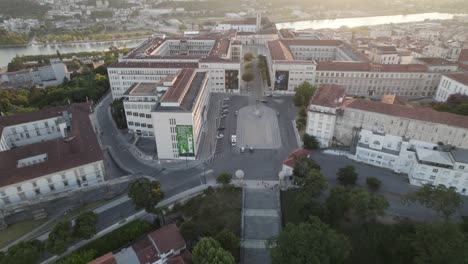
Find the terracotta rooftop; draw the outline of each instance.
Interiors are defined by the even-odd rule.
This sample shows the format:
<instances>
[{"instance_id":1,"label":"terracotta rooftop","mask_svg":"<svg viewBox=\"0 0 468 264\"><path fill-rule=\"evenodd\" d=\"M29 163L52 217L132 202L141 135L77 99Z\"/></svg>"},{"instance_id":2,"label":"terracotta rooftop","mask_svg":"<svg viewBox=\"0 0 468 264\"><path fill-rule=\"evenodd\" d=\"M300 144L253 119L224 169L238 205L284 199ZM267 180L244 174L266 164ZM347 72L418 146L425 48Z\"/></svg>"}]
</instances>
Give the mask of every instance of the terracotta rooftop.
<instances>
[{"instance_id":1,"label":"terracotta rooftop","mask_svg":"<svg viewBox=\"0 0 468 264\"><path fill-rule=\"evenodd\" d=\"M450 126L468 128L468 116L464 116L445 112L441 112L433 110L429 108L414 107L406 106L395 104L390 104L362 99L352 99L345 105L349 108L378 113L388 115L417 120L436 123L445 124Z\"/></svg>"},{"instance_id":2,"label":"terracotta rooftop","mask_svg":"<svg viewBox=\"0 0 468 264\"><path fill-rule=\"evenodd\" d=\"M299 39L281 39L283 40L279 40L285 44L286 45L291 46L339 46L343 44L343 41L339 40L319 40Z\"/></svg>"},{"instance_id":3,"label":"terracotta rooftop","mask_svg":"<svg viewBox=\"0 0 468 264\"><path fill-rule=\"evenodd\" d=\"M110 252L106 254L93 260L87 263L90 264L117 264L116 260L115 258L111 252Z\"/></svg>"},{"instance_id":4,"label":"terracotta rooftop","mask_svg":"<svg viewBox=\"0 0 468 264\"><path fill-rule=\"evenodd\" d=\"M295 164L295 160L300 156L305 156L309 157L311 155L312 151L304 149L305 148L299 148L289 154L287 159L283 161L283 164L289 167L293 168Z\"/></svg>"},{"instance_id":5,"label":"terracotta rooftop","mask_svg":"<svg viewBox=\"0 0 468 264\"><path fill-rule=\"evenodd\" d=\"M445 76L458 82L468 86L468 72L466 73L460 73L446 74L443 76Z\"/></svg>"},{"instance_id":6,"label":"terracotta rooftop","mask_svg":"<svg viewBox=\"0 0 468 264\"><path fill-rule=\"evenodd\" d=\"M375 64L363 62L345 62L323 61L318 61L317 64L317 71L358 71L381 72L427 72L429 68L425 65L419 64L405 64L407 65L399 64Z\"/></svg>"},{"instance_id":7,"label":"terracotta rooftop","mask_svg":"<svg viewBox=\"0 0 468 264\"><path fill-rule=\"evenodd\" d=\"M269 41L268 44L268 48L271 55L272 60L294 60L294 58L288 47L278 40L273 40L275 41Z\"/></svg>"},{"instance_id":8,"label":"terracotta rooftop","mask_svg":"<svg viewBox=\"0 0 468 264\"><path fill-rule=\"evenodd\" d=\"M281 36L283 39L286 38L294 38L295 36L295 34L289 30L287 29L280 29L279 32Z\"/></svg>"},{"instance_id":9,"label":"terracotta rooftop","mask_svg":"<svg viewBox=\"0 0 468 264\"><path fill-rule=\"evenodd\" d=\"M131 62L123 61L121 62L117 62L112 64L107 68L181 68L179 69L186 68L198 68L198 62L143 62L145 61L139 62Z\"/></svg>"},{"instance_id":10,"label":"terracotta rooftop","mask_svg":"<svg viewBox=\"0 0 468 264\"><path fill-rule=\"evenodd\" d=\"M436 57L426 57L422 58L417 58L415 59L427 65L438 65L436 66L445 65L456 65L456 63L446 60L442 58Z\"/></svg>"},{"instance_id":11,"label":"terracotta rooftop","mask_svg":"<svg viewBox=\"0 0 468 264\"><path fill-rule=\"evenodd\" d=\"M461 62L468 61L468 49L462 49L459 55L458 61Z\"/></svg>"},{"instance_id":12,"label":"terracotta rooftop","mask_svg":"<svg viewBox=\"0 0 468 264\"><path fill-rule=\"evenodd\" d=\"M166 253L172 250L182 249L186 246L185 241L176 225L175 224L171 224L162 227L155 231L151 232L148 236L154 243L156 245L157 249L160 253Z\"/></svg>"},{"instance_id":13,"label":"terracotta rooftop","mask_svg":"<svg viewBox=\"0 0 468 264\"><path fill-rule=\"evenodd\" d=\"M314 105L318 105L326 107L335 108L340 106L341 104L340 98L343 99L345 95L345 89L342 87L338 85L332 84L322 84L319 88L314 94L311 100L310 104Z\"/></svg>"},{"instance_id":14,"label":"terracotta rooftop","mask_svg":"<svg viewBox=\"0 0 468 264\"><path fill-rule=\"evenodd\" d=\"M132 244L132 248L136 255L140 263L153 263L160 259L159 255L160 253L155 247L153 243L147 235L145 238L139 240ZM166 252L160 252L163 253L168 253Z\"/></svg>"},{"instance_id":15,"label":"terracotta rooftop","mask_svg":"<svg viewBox=\"0 0 468 264\"><path fill-rule=\"evenodd\" d=\"M189 82L193 77L195 70L193 69L184 69L182 70L181 70L176 80L173 85L167 90L161 99L161 102L180 102L187 91Z\"/></svg>"},{"instance_id":16,"label":"terracotta rooftop","mask_svg":"<svg viewBox=\"0 0 468 264\"><path fill-rule=\"evenodd\" d=\"M98 161L103 159L102 153L89 117L90 112L88 103L79 103L65 106L45 109L30 113L20 114L7 117L0 117L0 126L5 126L49 118L57 116L61 116L63 111L67 111L72 115L70 136L65 140L61 138L28 145L16 148L6 151L0 152L0 186L4 186L31 179ZM35 156L41 154L47 154L47 161L19 168L17 168L17 161L24 158Z\"/></svg>"}]
</instances>

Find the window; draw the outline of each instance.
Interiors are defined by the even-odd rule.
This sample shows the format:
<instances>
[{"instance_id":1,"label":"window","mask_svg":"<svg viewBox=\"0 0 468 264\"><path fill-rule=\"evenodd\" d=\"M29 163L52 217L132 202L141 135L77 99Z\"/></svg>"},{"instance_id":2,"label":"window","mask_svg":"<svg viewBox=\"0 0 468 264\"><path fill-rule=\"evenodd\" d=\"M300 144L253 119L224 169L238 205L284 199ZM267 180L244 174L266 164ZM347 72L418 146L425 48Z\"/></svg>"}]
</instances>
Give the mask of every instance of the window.
<instances>
[{"instance_id":1,"label":"window","mask_svg":"<svg viewBox=\"0 0 468 264\"><path fill-rule=\"evenodd\" d=\"M134 124L134 122L130 121L129 120L128 125L133 126Z\"/></svg>"},{"instance_id":2,"label":"window","mask_svg":"<svg viewBox=\"0 0 468 264\"><path fill-rule=\"evenodd\" d=\"M465 167L464 165L460 165L459 168L460 169L462 170L466 168Z\"/></svg>"},{"instance_id":3,"label":"window","mask_svg":"<svg viewBox=\"0 0 468 264\"><path fill-rule=\"evenodd\" d=\"M436 173L438 172L438 169L433 169L433 172Z\"/></svg>"},{"instance_id":4,"label":"window","mask_svg":"<svg viewBox=\"0 0 468 264\"><path fill-rule=\"evenodd\" d=\"M141 113L140 112L139 117L145 117L145 114Z\"/></svg>"},{"instance_id":5,"label":"window","mask_svg":"<svg viewBox=\"0 0 468 264\"><path fill-rule=\"evenodd\" d=\"M151 114L146 114L146 118L151 118Z\"/></svg>"},{"instance_id":6,"label":"window","mask_svg":"<svg viewBox=\"0 0 468 264\"><path fill-rule=\"evenodd\" d=\"M431 181L432 180L435 180L436 176L430 176Z\"/></svg>"},{"instance_id":7,"label":"window","mask_svg":"<svg viewBox=\"0 0 468 264\"><path fill-rule=\"evenodd\" d=\"M149 123L147 127L149 128L153 128L154 127L150 124Z\"/></svg>"},{"instance_id":8,"label":"window","mask_svg":"<svg viewBox=\"0 0 468 264\"><path fill-rule=\"evenodd\" d=\"M132 114L132 112L130 111L125 112L127 113L127 115L131 116Z\"/></svg>"}]
</instances>

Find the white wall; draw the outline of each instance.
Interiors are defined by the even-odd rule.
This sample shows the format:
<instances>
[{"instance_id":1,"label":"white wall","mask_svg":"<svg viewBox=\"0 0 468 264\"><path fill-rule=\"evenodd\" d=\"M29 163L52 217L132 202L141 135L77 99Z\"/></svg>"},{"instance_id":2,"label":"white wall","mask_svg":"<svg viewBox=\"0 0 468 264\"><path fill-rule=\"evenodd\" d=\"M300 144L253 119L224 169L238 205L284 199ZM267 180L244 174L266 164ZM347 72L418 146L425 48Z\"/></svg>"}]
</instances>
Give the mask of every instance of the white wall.
<instances>
[{"instance_id":1,"label":"white wall","mask_svg":"<svg viewBox=\"0 0 468 264\"><path fill-rule=\"evenodd\" d=\"M459 93L460 94L468 95L468 85L459 82L453 79L446 76L442 76L434 98L437 101L441 102L445 102L448 98L450 95Z\"/></svg>"}]
</instances>

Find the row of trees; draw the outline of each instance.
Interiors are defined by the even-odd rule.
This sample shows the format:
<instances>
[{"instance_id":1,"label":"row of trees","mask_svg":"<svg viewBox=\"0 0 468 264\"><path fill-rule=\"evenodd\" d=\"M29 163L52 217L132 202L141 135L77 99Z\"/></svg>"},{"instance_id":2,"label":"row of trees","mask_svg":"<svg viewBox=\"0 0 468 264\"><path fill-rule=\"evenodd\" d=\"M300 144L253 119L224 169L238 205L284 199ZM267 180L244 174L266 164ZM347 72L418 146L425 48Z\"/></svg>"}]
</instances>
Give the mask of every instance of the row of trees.
<instances>
[{"instance_id":1,"label":"row of trees","mask_svg":"<svg viewBox=\"0 0 468 264\"><path fill-rule=\"evenodd\" d=\"M254 79L253 66L253 60L255 59L255 55L249 52L244 54L244 62L245 60L244 67L244 72L241 77L243 81L244 81L247 83L247 87L248 87L248 83Z\"/></svg>"},{"instance_id":2,"label":"row of trees","mask_svg":"<svg viewBox=\"0 0 468 264\"><path fill-rule=\"evenodd\" d=\"M314 93L316 89L316 87L307 82L303 82L302 84L297 87L295 92L294 99L294 105L299 108L298 116L296 119L296 127L300 133L301 134L303 133L306 127L307 121L307 108L309 104L310 100Z\"/></svg>"},{"instance_id":3,"label":"row of trees","mask_svg":"<svg viewBox=\"0 0 468 264\"><path fill-rule=\"evenodd\" d=\"M461 197L452 189L441 186L427 185L415 192L402 197L405 202L417 202L440 213L447 219L443 222L427 223L419 223L405 222L394 225L385 225L376 220L383 215L390 205L382 195L376 193L382 183L375 177L366 178L366 182L369 190L355 185L359 177L353 166L347 166L337 170L337 186L331 189L328 196L324 197L324 191L328 189L328 182L320 171L320 166L306 157L299 157L296 161L293 173L296 180L301 187L294 196L294 201L286 205L298 213L295 218L285 218L287 222L285 227L278 237L269 242L272 263L458 263L465 263L468 255L464 248L468 248L468 219L464 219L466 225L459 225L447 220L461 204Z\"/></svg>"},{"instance_id":4,"label":"row of trees","mask_svg":"<svg viewBox=\"0 0 468 264\"><path fill-rule=\"evenodd\" d=\"M266 56L262 55L258 55L258 67L260 71L262 79L265 81L267 81L267 85L270 86L271 86L270 74L269 72L267 60Z\"/></svg>"},{"instance_id":5,"label":"row of trees","mask_svg":"<svg viewBox=\"0 0 468 264\"><path fill-rule=\"evenodd\" d=\"M28 42L29 38L28 34L23 34L11 32L8 32L6 29L0 28L0 46L5 45L24 45Z\"/></svg>"},{"instance_id":6,"label":"row of trees","mask_svg":"<svg viewBox=\"0 0 468 264\"><path fill-rule=\"evenodd\" d=\"M84 34L79 32L70 32L70 34L65 33L59 34L48 34L35 37L38 42L47 43L59 43L79 41L94 40L108 40L121 39L141 37L148 36L152 34L151 32L130 32L124 33L126 32L118 33L104 33Z\"/></svg>"}]
</instances>

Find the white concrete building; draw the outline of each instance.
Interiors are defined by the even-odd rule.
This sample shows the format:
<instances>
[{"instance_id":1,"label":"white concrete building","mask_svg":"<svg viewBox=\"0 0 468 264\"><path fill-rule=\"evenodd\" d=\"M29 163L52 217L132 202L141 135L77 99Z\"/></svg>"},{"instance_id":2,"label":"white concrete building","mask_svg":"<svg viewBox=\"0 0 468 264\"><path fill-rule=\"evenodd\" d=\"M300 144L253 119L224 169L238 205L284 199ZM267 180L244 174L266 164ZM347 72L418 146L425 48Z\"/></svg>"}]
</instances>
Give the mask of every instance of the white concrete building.
<instances>
[{"instance_id":1,"label":"white concrete building","mask_svg":"<svg viewBox=\"0 0 468 264\"><path fill-rule=\"evenodd\" d=\"M437 92L434 98L436 101L443 102L447 101L450 95L457 94L462 94L468 96L468 73L455 73L451 74L444 74L442 77L438 87Z\"/></svg>"},{"instance_id":2,"label":"white concrete building","mask_svg":"<svg viewBox=\"0 0 468 264\"><path fill-rule=\"evenodd\" d=\"M57 59L51 59L49 65L28 69L23 70L15 72L11 72L5 73L0 75L0 79L5 82L10 83L16 86L23 86L38 85L39 87L43 87L54 86L62 84L65 78L70 80L70 74L65 64L61 60Z\"/></svg>"},{"instance_id":3,"label":"white concrete building","mask_svg":"<svg viewBox=\"0 0 468 264\"><path fill-rule=\"evenodd\" d=\"M343 101L345 96L345 92L344 88L330 84L328 85L321 85L312 98L308 108L306 133L315 137L320 144L320 148L325 148L331 145L336 122L336 116Z\"/></svg>"},{"instance_id":4,"label":"white concrete building","mask_svg":"<svg viewBox=\"0 0 468 264\"><path fill-rule=\"evenodd\" d=\"M167 76L176 74L182 69L204 69L210 72L211 79L209 81L208 86L211 91L233 93L238 93L240 86L240 55L242 50L239 44L233 44L230 31L211 35L187 37L159 38L153 38L146 41L136 48L126 56L119 58L119 62L113 64L108 67L109 78L113 99L119 99L134 84L139 82L144 83L155 83Z\"/></svg>"},{"instance_id":5,"label":"white concrete building","mask_svg":"<svg viewBox=\"0 0 468 264\"><path fill-rule=\"evenodd\" d=\"M0 131L1 135L0 146L0 208L9 207L26 200L39 199L44 196L66 191L73 191L85 186L95 185L105 180L105 171L102 153L89 117L90 111L90 105L83 103L60 107L43 109L35 112L5 117L0 117Z\"/></svg>"},{"instance_id":6,"label":"white concrete building","mask_svg":"<svg viewBox=\"0 0 468 264\"><path fill-rule=\"evenodd\" d=\"M398 52L395 46L381 45L370 44L369 47L369 58L372 62L380 64L400 64L400 60Z\"/></svg>"},{"instance_id":7,"label":"white concrete building","mask_svg":"<svg viewBox=\"0 0 468 264\"><path fill-rule=\"evenodd\" d=\"M152 120L157 151L159 159L182 159L193 160L197 157L198 148L201 138L202 132L205 128L207 123L207 116L209 97L209 89L208 84L210 76L208 71L189 69L183 69L162 96L159 103L152 111Z\"/></svg>"},{"instance_id":8,"label":"white concrete building","mask_svg":"<svg viewBox=\"0 0 468 264\"><path fill-rule=\"evenodd\" d=\"M437 185L441 184L447 187L454 187L460 193L466 195L468 187L468 150L450 147L427 142L410 139L383 133L377 131L363 130L359 131L359 138L355 147L355 153L353 157L355 160L376 166L390 169L398 173L403 173L408 175L410 184L418 186L429 184Z\"/></svg>"},{"instance_id":9,"label":"white concrete building","mask_svg":"<svg viewBox=\"0 0 468 264\"><path fill-rule=\"evenodd\" d=\"M426 65L427 66L429 71L434 72L454 72L458 71L458 67L457 63L452 62L441 58L433 57L418 57L420 58L415 58L413 59L413 63Z\"/></svg>"}]
</instances>

